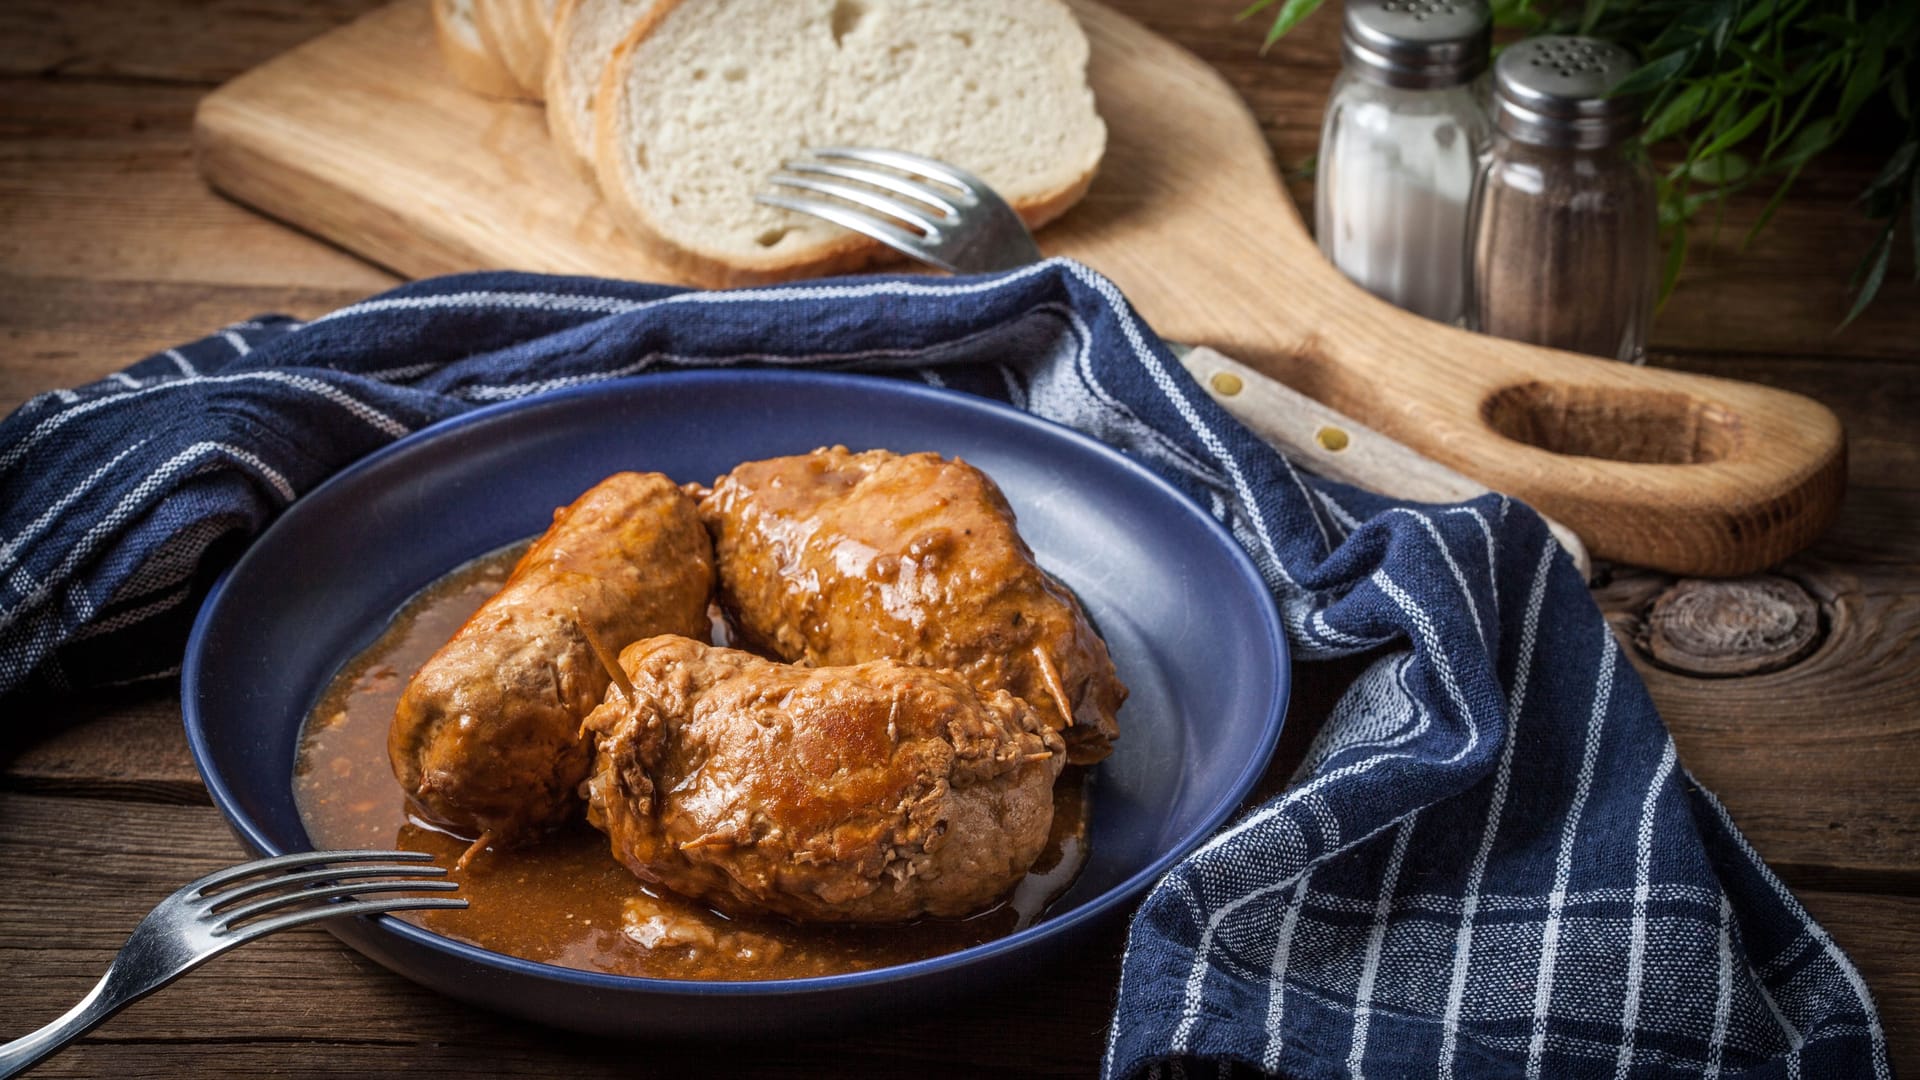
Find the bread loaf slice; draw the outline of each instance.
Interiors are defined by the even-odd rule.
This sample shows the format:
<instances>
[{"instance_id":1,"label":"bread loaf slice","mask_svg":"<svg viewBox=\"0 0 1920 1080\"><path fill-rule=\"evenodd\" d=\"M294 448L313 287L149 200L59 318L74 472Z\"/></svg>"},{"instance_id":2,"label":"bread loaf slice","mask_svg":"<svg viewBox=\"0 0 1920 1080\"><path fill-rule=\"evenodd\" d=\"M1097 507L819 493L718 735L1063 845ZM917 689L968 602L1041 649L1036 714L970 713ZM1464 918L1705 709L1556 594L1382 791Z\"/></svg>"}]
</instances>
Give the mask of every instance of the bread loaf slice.
<instances>
[{"instance_id":1,"label":"bread loaf slice","mask_svg":"<svg viewBox=\"0 0 1920 1080\"><path fill-rule=\"evenodd\" d=\"M547 66L545 92L549 133L561 158L591 180L594 130L593 107L598 84L617 46L654 6L656 0L566 0L556 18Z\"/></svg>"},{"instance_id":2,"label":"bread loaf slice","mask_svg":"<svg viewBox=\"0 0 1920 1080\"><path fill-rule=\"evenodd\" d=\"M1086 191L1103 152L1107 135L1084 75L1090 49L1082 32L1061 0L660 0L615 51L596 93L594 157L601 192L622 223L659 258L702 285L744 284L851 270L891 253L876 243L817 219L753 202L771 172L809 146L864 145L897 148L952 162L983 177L1036 226L1062 213Z\"/></svg>"},{"instance_id":3,"label":"bread loaf slice","mask_svg":"<svg viewBox=\"0 0 1920 1080\"><path fill-rule=\"evenodd\" d=\"M522 96L520 85L497 54L493 52L480 32L475 0L433 0L433 12L439 49L446 65L456 82L471 91L488 96L509 98ZM483 5L497 0L479 0Z\"/></svg>"},{"instance_id":4,"label":"bread loaf slice","mask_svg":"<svg viewBox=\"0 0 1920 1080\"><path fill-rule=\"evenodd\" d=\"M537 101L544 96L546 62L549 50L553 0L476 0L476 21L481 37L510 73L522 98Z\"/></svg>"}]
</instances>

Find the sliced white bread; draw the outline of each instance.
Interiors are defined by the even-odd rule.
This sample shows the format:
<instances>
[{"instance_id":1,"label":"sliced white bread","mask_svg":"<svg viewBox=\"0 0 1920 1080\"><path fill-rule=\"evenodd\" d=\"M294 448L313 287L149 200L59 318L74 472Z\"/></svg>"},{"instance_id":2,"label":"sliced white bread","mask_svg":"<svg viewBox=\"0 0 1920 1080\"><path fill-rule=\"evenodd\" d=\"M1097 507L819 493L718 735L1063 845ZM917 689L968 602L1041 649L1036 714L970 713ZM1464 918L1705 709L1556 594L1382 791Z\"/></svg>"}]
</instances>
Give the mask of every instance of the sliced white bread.
<instances>
[{"instance_id":1,"label":"sliced white bread","mask_svg":"<svg viewBox=\"0 0 1920 1080\"><path fill-rule=\"evenodd\" d=\"M655 5L656 0L565 0L556 18L547 67L545 93L549 134L561 157L583 175L592 178L594 129L593 112L596 90L614 50Z\"/></svg>"},{"instance_id":2,"label":"sliced white bread","mask_svg":"<svg viewBox=\"0 0 1920 1080\"><path fill-rule=\"evenodd\" d=\"M546 0L476 0L476 22L481 36L491 51L498 56L512 76L522 98L538 101L544 96L545 70L549 47L552 4Z\"/></svg>"},{"instance_id":3,"label":"sliced white bread","mask_svg":"<svg viewBox=\"0 0 1920 1080\"><path fill-rule=\"evenodd\" d=\"M625 226L659 258L692 280L709 285L745 284L851 270L891 254L879 244L817 219L758 204L752 198L774 170L808 146L863 145L897 148L952 162L985 178L1035 227L1065 211L1086 191L1104 150L1106 133L1085 78L1088 42L1060 0L661 0L616 50L599 85L594 110L596 172L604 197Z\"/></svg>"},{"instance_id":4,"label":"sliced white bread","mask_svg":"<svg viewBox=\"0 0 1920 1080\"><path fill-rule=\"evenodd\" d=\"M499 56L492 51L480 32L477 19L476 0L433 0L433 12L439 49L447 68L457 82L468 90L488 96L509 98L523 96L519 84ZM486 4L492 0L478 0Z\"/></svg>"}]
</instances>

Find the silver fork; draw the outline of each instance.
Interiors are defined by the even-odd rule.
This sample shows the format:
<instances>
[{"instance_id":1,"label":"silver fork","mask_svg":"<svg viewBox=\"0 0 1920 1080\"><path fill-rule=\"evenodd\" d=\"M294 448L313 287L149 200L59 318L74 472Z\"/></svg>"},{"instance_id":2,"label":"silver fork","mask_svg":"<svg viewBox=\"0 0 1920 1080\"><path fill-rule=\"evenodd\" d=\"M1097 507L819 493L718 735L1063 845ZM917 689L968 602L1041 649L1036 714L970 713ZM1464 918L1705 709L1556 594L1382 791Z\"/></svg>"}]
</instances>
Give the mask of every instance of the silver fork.
<instances>
[{"instance_id":1,"label":"silver fork","mask_svg":"<svg viewBox=\"0 0 1920 1080\"><path fill-rule=\"evenodd\" d=\"M1039 261L1043 256L1017 213L980 178L939 160L888 149L835 147L809 151L769 177L770 185L817 194L796 197L774 189L756 194L756 201L819 217L884 243L910 257L955 274L1009 269ZM1426 458L1284 384L1215 351L1169 340L1165 342L1184 367L1220 406L1272 446L1323 475L1392 496L1429 502L1453 502L1486 492L1484 485ZM1549 528L1586 576L1592 566L1581 539L1559 522L1547 518Z\"/></svg>"},{"instance_id":2,"label":"silver fork","mask_svg":"<svg viewBox=\"0 0 1920 1080\"><path fill-rule=\"evenodd\" d=\"M458 884L440 879L447 870L429 864L434 856L423 852L351 850L294 854L244 863L198 879L165 898L140 922L91 992L73 1009L36 1032L0 1046L0 1080L17 1075L134 1002L158 990L212 957L279 931L326 919L405 910L467 907L467 900L447 897L397 897L375 900L342 900L373 893L454 891Z\"/></svg>"},{"instance_id":3,"label":"silver fork","mask_svg":"<svg viewBox=\"0 0 1920 1080\"><path fill-rule=\"evenodd\" d=\"M953 273L980 273L1013 268L1039 261L1043 256L1016 211L980 178L948 163L896 150L859 147L825 147L810 150L768 177L773 189L756 194L757 202L815 216L870 237L909 256Z\"/></svg>"}]
</instances>

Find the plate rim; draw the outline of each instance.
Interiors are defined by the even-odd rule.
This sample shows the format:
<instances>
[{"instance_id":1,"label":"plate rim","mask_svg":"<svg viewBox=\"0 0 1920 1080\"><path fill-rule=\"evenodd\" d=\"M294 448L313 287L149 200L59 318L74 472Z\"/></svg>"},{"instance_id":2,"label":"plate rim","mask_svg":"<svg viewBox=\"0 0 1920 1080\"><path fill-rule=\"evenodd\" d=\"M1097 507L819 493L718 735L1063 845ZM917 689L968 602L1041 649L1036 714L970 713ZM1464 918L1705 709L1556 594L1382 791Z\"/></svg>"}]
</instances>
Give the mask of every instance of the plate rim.
<instances>
[{"instance_id":1,"label":"plate rim","mask_svg":"<svg viewBox=\"0 0 1920 1080\"><path fill-rule=\"evenodd\" d=\"M992 941L924 959L862 971L784 980L682 980L596 972L517 957L453 939L386 914L354 917L407 944L522 977L569 984L588 990L747 998L824 993L874 987L952 972L1071 933L1131 902L1219 831L1264 775L1282 731L1292 690L1292 659L1278 607L1251 558L1227 530L1184 492L1131 456L1080 431L991 398L879 375L805 370L710 368L650 373L602 380L476 408L425 426L350 463L286 507L217 578L196 613L183 658L180 691L184 727L192 759L214 805L243 845L262 855L287 854L241 808L226 778L211 769L212 748L199 707L205 643L229 586L270 538L331 488L348 486L390 459L499 416L567 400L628 393L651 386L751 381L820 383L884 394L898 394L1012 423L1077 445L1155 487L1220 541L1245 584L1266 603L1256 605L1273 655L1273 690L1256 752L1204 815L1204 823L1142 869L1071 910Z\"/></svg>"}]
</instances>

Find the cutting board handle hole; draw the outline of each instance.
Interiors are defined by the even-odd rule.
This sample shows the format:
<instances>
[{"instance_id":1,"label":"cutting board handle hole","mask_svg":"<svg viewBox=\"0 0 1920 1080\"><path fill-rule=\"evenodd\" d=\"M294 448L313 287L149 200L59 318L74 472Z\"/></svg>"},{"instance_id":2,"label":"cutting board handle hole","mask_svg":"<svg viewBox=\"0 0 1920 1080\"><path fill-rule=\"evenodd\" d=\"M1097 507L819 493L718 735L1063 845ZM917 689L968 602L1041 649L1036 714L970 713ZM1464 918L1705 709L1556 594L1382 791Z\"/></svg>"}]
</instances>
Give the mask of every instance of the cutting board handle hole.
<instances>
[{"instance_id":1,"label":"cutting board handle hole","mask_svg":"<svg viewBox=\"0 0 1920 1080\"><path fill-rule=\"evenodd\" d=\"M1502 387L1483 400L1482 415L1490 427L1507 438L1554 453L1643 464L1708 464L1732 456L1740 443L1740 417L1717 404L1682 392L1531 381Z\"/></svg>"}]
</instances>

